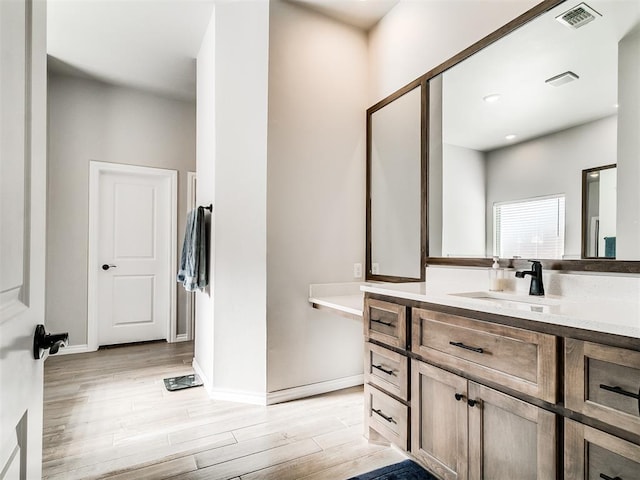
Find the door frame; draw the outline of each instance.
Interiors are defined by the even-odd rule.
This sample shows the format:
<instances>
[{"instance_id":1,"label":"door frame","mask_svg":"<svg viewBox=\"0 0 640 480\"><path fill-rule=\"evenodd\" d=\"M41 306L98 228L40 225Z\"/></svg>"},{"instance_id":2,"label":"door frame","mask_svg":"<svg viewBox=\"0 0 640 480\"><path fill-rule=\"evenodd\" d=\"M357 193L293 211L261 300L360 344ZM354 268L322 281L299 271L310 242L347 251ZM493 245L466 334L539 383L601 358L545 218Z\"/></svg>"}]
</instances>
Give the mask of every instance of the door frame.
<instances>
[{"instance_id":1,"label":"door frame","mask_svg":"<svg viewBox=\"0 0 640 480\"><path fill-rule=\"evenodd\" d=\"M195 324L195 292L186 292L186 332L184 340L190 341L194 340ZM197 176L196 172L189 171L187 174L187 206L186 210L187 214L193 209L197 208L196 197L196 190Z\"/></svg>"},{"instance_id":2,"label":"door frame","mask_svg":"<svg viewBox=\"0 0 640 480\"><path fill-rule=\"evenodd\" d=\"M99 263L98 252L98 222L100 202L100 176L106 173L118 173L151 175L165 178L169 181L170 193L170 221L169 244L170 255L168 276L170 280L168 284L169 312L166 333L167 342L171 343L176 341L177 320L176 309L177 284L175 281L177 274L177 171L159 168L106 162L91 160L90 165L89 192L88 270L88 305L87 328L87 342L89 351L94 351L98 349L98 276L101 271L96 267Z\"/></svg>"}]
</instances>

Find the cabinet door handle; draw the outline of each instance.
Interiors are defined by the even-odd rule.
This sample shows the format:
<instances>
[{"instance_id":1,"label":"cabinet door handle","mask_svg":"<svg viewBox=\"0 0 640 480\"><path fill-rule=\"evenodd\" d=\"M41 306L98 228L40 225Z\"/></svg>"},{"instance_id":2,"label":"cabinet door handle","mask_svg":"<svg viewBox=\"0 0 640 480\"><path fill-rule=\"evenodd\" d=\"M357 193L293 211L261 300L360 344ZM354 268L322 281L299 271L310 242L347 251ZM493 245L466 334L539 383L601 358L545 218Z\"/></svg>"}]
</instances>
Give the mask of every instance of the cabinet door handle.
<instances>
[{"instance_id":1,"label":"cabinet door handle","mask_svg":"<svg viewBox=\"0 0 640 480\"><path fill-rule=\"evenodd\" d=\"M379 324L387 326L392 326L394 325L390 322L386 322L378 319L371 319L371 322L379 323Z\"/></svg>"},{"instance_id":2,"label":"cabinet door handle","mask_svg":"<svg viewBox=\"0 0 640 480\"><path fill-rule=\"evenodd\" d=\"M393 417L385 415L380 409L372 409L372 411L379 415L381 417L385 420L390 423L397 423L393 418Z\"/></svg>"},{"instance_id":3,"label":"cabinet door handle","mask_svg":"<svg viewBox=\"0 0 640 480\"><path fill-rule=\"evenodd\" d=\"M603 384L600 384L599 387L604 390L621 395L632 398L636 399L638 402L638 411L640 415L640 388L638 394L632 393L634 392L629 392L625 390L618 386L611 386Z\"/></svg>"},{"instance_id":4,"label":"cabinet door handle","mask_svg":"<svg viewBox=\"0 0 640 480\"><path fill-rule=\"evenodd\" d=\"M455 393L454 396L457 402L458 401L459 401L465 398L465 396L464 395L459 393Z\"/></svg>"},{"instance_id":5,"label":"cabinet door handle","mask_svg":"<svg viewBox=\"0 0 640 480\"><path fill-rule=\"evenodd\" d=\"M372 364L372 367L383 372L384 373L388 375L395 375L395 373L391 370L385 369L382 365L378 365Z\"/></svg>"},{"instance_id":6,"label":"cabinet door handle","mask_svg":"<svg viewBox=\"0 0 640 480\"><path fill-rule=\"evenodd\" d=\"M480 401L476 400L469 399L468 398L467 403L469 406L469 407L473 407L480 403L478 402Z\"/></svg>"},{"instance_id":7,"label":"cabinet door handle","mask_svg":"<svg viewBox=\"0 0 640 480\"><path fill-rule=\"evenodd\" d=\"M601 479L606 480L624 480L620 477L618 476L614 477L611 477L603 473L601 473L600 476Z\"/></svg>"},{"instance_id":8,"label":"cabinet door handle","mask_svg":"<svg viewBox=\"0 0 640 480\"><path fill-rule=\"evenodd\" d=\"M472 351L478 353L482 354L484 352L482 348L469 346L461 342L456 342L450 341L449 344L454 346L460 348Z\"/></svg>"}]
</instances>

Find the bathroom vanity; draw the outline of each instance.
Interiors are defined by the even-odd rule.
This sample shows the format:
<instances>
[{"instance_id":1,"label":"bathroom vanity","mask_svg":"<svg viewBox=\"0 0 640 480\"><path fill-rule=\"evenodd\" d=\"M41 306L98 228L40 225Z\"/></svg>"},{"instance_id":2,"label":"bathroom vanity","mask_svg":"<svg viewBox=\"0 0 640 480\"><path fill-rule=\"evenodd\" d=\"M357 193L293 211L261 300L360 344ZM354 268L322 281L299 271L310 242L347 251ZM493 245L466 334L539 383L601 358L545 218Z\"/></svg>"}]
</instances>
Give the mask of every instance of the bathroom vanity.
<instances>
[{"instance_id":1,"label":"bathroom vanity","mask_svg":"<svg viewBox=\"0 0 640 480\"><path fill-rule=\"evenodd\" d=\"M364 285L365 386L365 431L371 441L389 442L409 453L442 479L623 479L640 479L640 326L637 302L615 306L610 302L609 314L616 318L605 318L607 306L585 300L571 301L556 297L536 298L514 293L458 292L422 283Z\"/></svg>"}]
</instances>

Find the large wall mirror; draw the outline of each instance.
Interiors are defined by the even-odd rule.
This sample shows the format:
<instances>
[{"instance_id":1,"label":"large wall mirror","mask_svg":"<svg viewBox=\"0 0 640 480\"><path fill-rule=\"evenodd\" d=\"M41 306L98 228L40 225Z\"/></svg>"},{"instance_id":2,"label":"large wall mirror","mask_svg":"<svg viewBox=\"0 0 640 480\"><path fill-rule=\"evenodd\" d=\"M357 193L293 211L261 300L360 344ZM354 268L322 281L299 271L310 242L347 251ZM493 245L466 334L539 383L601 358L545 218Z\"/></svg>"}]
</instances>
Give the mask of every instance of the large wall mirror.
<instances>
[{"instance_id":1,"label":"large wall mirror","mask_svg":"<svg viewBox=\"0 0 640 480\"><path fill-rule=\"evenodd\" d=\"M640 272L640 2L636 0L545 0L529 11L368 110L367 192L367 279L392 280L424 279L424 269L415 270L417 254L424 264L489 266L495 254L515 265L533 258L542 260L547 269ZM417 142L418 89L422 85L421 143ZM585 190L597 191L607 195L585 199ZM398 231L407 232L412 241L397 239ZM416 218L418 194L422 196L420 218ZM416 244L418 228L422 229L419 248ZM390 174L391 168L407 169ZM421 189L415 183L420 175Z\"/></svg>"},{"instance_id":2,"label":"large wall mirror","mask_svg":"<svg viewBox=\"0 0 640 480\"><path fill-rule=\"evenodd\" d=\"M585 1L546 2L548 10L467 58L429 78L429 263L454 263L444 259L456 259L463 265L465 259L482 259L496 255L502 258L545 259L554 268L618 270L612 259L628 261L623 271L639 271L632 264L640 259L640 1L636 0L591 0ZM589 204L583 201L584 170L593 174L591 189L602 188L607 194L599 213L588 212Z\"/></svg>"}]
</instances>

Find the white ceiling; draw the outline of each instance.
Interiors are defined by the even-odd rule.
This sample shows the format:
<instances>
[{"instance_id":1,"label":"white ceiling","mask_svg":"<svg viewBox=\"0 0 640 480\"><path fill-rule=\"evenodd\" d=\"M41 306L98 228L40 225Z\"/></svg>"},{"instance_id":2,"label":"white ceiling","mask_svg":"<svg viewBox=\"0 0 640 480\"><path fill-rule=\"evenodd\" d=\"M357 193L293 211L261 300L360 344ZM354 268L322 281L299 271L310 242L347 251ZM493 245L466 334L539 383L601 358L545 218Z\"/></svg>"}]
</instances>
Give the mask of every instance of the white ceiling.
<instances>
[{"instance_id":1,"label":"white ceiling","mask_svg":"<svg viewBox=\"0 0 640 480\"><path fill-rule=\"evenodd\" d=\"M287 0L291 3L300 4L343 22L365 30L369 30L397 4L400 0Z\"/></svg>"},{"instance_id":2,"label":"white ceiling","mask_svg":"<svg viewBox=\"0 0 640 480\"><path fill-rule=\"evenodd\" d=\"M546 14L444 73L443 78L443 135L445 143L486 151L615 114L617 101L617 81L618 41L637 25L640 19L640 2L636 0L585 0L587 4L603 15L578 29L572 29L559 23L555 17L579 4L581 0L575 0L560 5ZM547 85L544 80L567 71L575 72L580 79L558 87ZM484 102L482 97L496 93L501 94L501 98L493 103ZM504 138L510 133L518 136L511 142Z\"/></svg>"},{"instance_id":3,"label":"white ceiling","mask_svg":"<svg viewBox=\"0 0 640 480\"><path fill-rule=\"evenodd\" d=\"M195 99L195 59L212 12L214 0L48 0L47 25L47 52L55 60L51 63L54 69L92 76L110 83L126 85L184 99Z\"/></svg>"},{"instance_id":4,"label":"white ceiling","mask_svg":"<svg viewBox=\"0 0 640 480\"><path fill-rule=\"evenodd\" d=\"M178 98L193 100L195 96L195 59L216 0L48 0L47 49L50 56L50 67L53 71L95 78L109 83L131 86ZM362 29L369 29L396 4L399 0L291 0Z\"/></svg>"}]
</instances>

